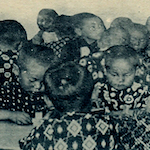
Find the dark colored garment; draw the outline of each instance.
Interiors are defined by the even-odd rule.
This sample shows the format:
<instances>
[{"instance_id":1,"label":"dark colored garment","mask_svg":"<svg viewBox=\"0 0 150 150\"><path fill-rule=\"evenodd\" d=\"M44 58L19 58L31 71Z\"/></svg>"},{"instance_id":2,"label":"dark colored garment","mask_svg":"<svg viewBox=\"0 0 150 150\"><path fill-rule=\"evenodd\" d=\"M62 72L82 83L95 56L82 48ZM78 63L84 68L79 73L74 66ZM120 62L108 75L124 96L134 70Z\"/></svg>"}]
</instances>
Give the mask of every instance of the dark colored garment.
<instances>
[{"instance_id":1,"label":"dark colored garment","mask_svg":"<svg viewBox=\"0 0 150 150\"><path fill-rule=\"evenodd\" d=\"M12 82L12 83L6 86L1 86L0 89L0 109L5 109L13 111L22 111L28 113L31 117L35 117L35 112L39 111L43 111L43 115L45 113L46 109L46 105L44 101L44 94L41 93L33 94L32 95L22 89L19 83L20 82Z\"/></svg>"},{"instance_id":2,"label":"dark colored garment","mask_svg":"<svg viewBox=\"0 0 150 150\"><path fill-rule=\"evenodd\" d=\"M97 43L96 41L91 44L88 44L83 38L79 37L79 38L74 39L70 41L63 47L61 55L61 58L63 62L70 61L78 60L83 57L86 56L91 56L94 52L98 52L99 50L98 46L97 48ZM82 48L84 52L84 54L82 54L82 53Z\"/></svg>"},{"instance_id":3,"label":"dark colored garment","mask_svg":"<svg viewBox=\"0 0 150 150\"><path fill-rule=\"evenodd\" d=\"M104 77L103 71L103 68L101 62L103 56L97 59L92 56L93 54L94 53L99 52L99 48L97 47L97 43L96 41L91 44L89 44L82 38L80 37L69 41L62 49L61 55L60 56L60 60L64 63L68 61L74 61L78 63L82 66L86 68L89 72L91 75L94 82L95 83L100 79L102 82Z\"/></svg>"},{"instance_id":4,"label":"dark colored garment","mask_svg":"<svg viewBox=\"0 0 150 150\"><path fill-rule=\"evenodd\" d=\"M50 118L46 120L43 120L43 123L32 130L28 137L26 137L19 142L20 144L21 149L26 150L35 150L33 149L40 150L73 150L84 150L82 149L89 150L111 150L118 149L118 147L117 143L119 143L119 139L118 139L116 130L114 129L118 127L114 123L109 116L105 116L93 115L89 113L80 113L70 112L72 113L67 113L64 115L59 119L52 119Z\"/></svg>"}]
</instances>

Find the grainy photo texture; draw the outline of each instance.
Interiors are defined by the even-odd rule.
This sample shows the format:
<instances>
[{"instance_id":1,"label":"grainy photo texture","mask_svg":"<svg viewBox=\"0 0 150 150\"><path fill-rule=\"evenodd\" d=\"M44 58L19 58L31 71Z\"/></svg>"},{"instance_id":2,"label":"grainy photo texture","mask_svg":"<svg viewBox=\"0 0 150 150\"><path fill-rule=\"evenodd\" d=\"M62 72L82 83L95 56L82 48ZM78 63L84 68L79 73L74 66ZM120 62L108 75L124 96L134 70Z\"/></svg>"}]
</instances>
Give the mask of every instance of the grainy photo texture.
<instances>
[{"instance_id":1,"label":"grainy photo texture","mask_svg":"<svg viewBox=\"0 0 150 150\"><path fill-rule=\"evenodd\" d=\"M62 1L46 0L23 1L17 0L13 1L9 0L7 1L1 0L0 3L0 149L7 150L150 150L150 44L150 13L149 9L150 1L146 0L84 0L76 1L66 0Z\"/></svg>"}]
</instances>

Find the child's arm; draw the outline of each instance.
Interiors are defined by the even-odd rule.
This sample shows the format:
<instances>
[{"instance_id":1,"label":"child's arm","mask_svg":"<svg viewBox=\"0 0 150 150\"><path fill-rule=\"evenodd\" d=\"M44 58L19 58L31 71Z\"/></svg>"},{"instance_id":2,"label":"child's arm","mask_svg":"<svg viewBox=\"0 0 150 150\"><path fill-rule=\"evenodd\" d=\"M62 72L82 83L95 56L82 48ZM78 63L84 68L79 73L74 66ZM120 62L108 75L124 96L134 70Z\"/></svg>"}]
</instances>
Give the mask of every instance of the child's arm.
<instances>
[{"instance_id":1,"label":"child's arm","mask_svg":"<svg viewBox=\"0 0 150 150\"><path fill-rule=\"evenodd\" d=\"M24 112L17 111L13 111L5 110L1 109L0 112L0 120L10 120L17 124L29 124L33 121L31 121L31 117L29 116L30 115Z\"/></svg>"}]
</instances>

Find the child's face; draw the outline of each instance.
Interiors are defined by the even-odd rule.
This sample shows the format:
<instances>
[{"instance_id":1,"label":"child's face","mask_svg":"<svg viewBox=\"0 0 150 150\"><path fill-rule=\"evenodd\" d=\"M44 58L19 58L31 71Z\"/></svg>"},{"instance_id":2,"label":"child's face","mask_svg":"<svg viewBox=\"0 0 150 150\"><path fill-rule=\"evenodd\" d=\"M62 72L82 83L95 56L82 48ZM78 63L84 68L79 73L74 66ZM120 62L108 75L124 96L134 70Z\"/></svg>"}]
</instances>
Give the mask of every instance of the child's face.
<instances>
[{"instance_id":1,"label":"child's face","mask_svg":"<svg viewBox=\"0 0 150 150\"><path fill-rule=\"evenodd\" d=\"M136 50L136 51L140 51L139 52L147 46L147 38L141 31L133 30L135 31L131 32L130 42L130 46Z\"/></svg>"},{"instance_id":2,"label":"child's face","mask_svg":"<svg viewBox=\"0 0 150 150\"><path fill-rule=\"evenodd\" d=\"M129 37L127 36L128 35L118 30L114 31L113 31L109 33L107 31L106 33L102 35L102 37L98 42L98 46L99 46L101 51L105 51L106 50L112 46L119 45L127 45L129 41Z\"/></svg>"},{"instance_id":3,"label":"child's face","mask_svg":"<svg viewBox=\"0 0 150 150\"><path fill-rule=\"evenodd\" d=\"M45 15L38 15L37 22L38 25L41 30L45 31L49 31L49 32L53 30L53 24L52 26L54 19L52 17Z\"/></svg>"},{"instance_id":4,"label":"child's face","mask_svg":"<svg viewBox=\"0 0 150 150\"><path fill-rule=\"evenodd\" d=\"M23 89L29 92L40 92L44 91L45 87L44 89L43 81L43 77L45 73L45 71L49 68L38 64L36 60L34 59L28 58L31 60L27 62L26 67L28 69L24 70L21 70L19 76L20 74L19 79L21 80L19 80L21 85Z\"/></svg>"},{"instance_id":5,"label":"child's face","mask_svg":"<svg viewBox=\"0 0 150 150\"><path fill-rule=\"evenodd\" d=\"M131 86L134 80L136 70L133 65L132 66L130 62L128 61L130 60L120 59L118 59L114 60L111 64L109 69L106 69L106 76L108 80L108 83L113 87L118 90L121 90L126 89L126 88Z\"/></svg>"},{"instance_id":6,"label":"child's face","mask_svg":"<svg viewBox=\"0 0 150 150\"><path fill-rule=\"evenodd\" d=\"M93 17L95 18L85 19L83 22L83 24L81 28L81 35L87 42L88 43L90 44L96 40L100 39L102 34L103 33L105 29L104 25L101 20L97 17Z\"/></svg>"}]
</instances>

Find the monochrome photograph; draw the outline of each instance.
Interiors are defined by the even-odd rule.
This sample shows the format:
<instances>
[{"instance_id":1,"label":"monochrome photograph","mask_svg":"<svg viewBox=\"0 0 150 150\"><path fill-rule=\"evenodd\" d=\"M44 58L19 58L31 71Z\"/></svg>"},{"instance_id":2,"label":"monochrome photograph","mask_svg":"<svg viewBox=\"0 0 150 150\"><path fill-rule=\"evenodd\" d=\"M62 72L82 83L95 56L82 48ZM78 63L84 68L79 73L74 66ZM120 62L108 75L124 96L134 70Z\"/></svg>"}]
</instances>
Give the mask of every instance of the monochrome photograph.
<instances>
[{"instance_id":1,"label":"monochrome photograph","mask_svg":"<svg viewBox=\"0 0 150 150\"><path fill-rule=\"evenodd\" d=\"M0 150L150 150L150 46L150 1L146 0L62 0L13 0L0 0Z\"/></svg>"}]
</instances>

